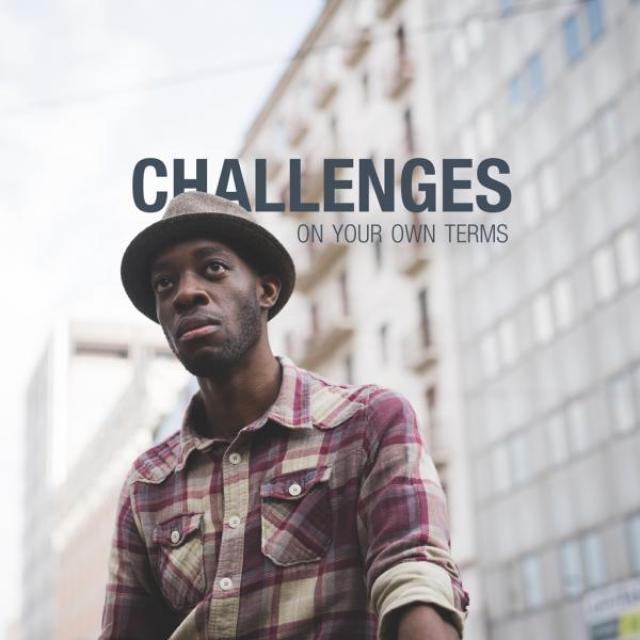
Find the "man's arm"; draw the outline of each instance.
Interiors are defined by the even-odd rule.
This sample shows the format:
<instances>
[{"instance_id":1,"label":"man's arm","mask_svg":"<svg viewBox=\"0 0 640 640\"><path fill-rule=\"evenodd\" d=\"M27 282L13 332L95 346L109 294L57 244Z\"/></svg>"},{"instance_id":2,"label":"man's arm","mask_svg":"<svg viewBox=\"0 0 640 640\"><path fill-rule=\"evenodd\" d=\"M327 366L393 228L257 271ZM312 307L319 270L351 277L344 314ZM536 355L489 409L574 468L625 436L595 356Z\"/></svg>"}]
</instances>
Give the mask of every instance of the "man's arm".
<instances>
[{"instance_id":1,"label":"man's arm","mask_svg":"<svg viewBox=\"0 0 640 640\"><path fill-rule=\"evenodd\" d=\"M148 639L161 640L169 636L178 622L167 608L152 579L145 546L135 521L127 482L122 492L119 503L115 531L109 561L109 574L102 620L102 630L99 640L143 640Z\"/></svg>"},{"instance_id":2,"label":"man's arm","mask_svg":"<svg viewBox=\"0 0 640 640\"><path fill-rule=\"evenodd\" d=\"M414 412L407 400L390 390L374 388L369 399L365 445L367 456L358 505L358 528L372 606L379 617L380 639L389 640L411 638L447 640L461 636L469 598L461 585L459 570L450 555L448 519L445 497L432 461L422 441Z\"/></svg>"},{"instance_id":3,"label":"man's arm","mask_svg":"<svg viewBox=\"0 0 640 640\"><path fill-rule=\"evenodd\" d=\"M393 623L398 627L395 636L392 632L390 637L400 640L459 640L460 635L452 622L446 622L447 614L429 605L415 604L398 610Z\"/></svg>"}]
</instances>

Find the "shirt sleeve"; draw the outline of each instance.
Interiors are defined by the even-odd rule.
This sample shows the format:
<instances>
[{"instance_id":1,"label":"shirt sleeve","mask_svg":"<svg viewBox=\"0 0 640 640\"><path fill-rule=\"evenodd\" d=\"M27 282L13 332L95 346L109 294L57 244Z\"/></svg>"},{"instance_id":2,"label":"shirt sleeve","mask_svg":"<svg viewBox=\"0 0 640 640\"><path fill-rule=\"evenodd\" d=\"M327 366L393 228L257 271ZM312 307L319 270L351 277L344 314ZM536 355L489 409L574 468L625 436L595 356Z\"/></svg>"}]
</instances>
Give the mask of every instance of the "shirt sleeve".
<instances>
[{"instance_id":1,"label":"shirt sleeve","mask_svg":"<svg viewBox=\"0 0 640 640\"><path fill-rule=\"evenodd\" d=\"M408 604L419 603L435 606L462 632L469 599L463 588L458 568L451 558L448 517L445 497L433 462L421 438L414 411L406 399L390 390L375 388L370 393L367 415L365 450L367 456L358 504L358 533L364 560L367 585L372 606L379 619L379 638L386 640L390 637L389 626L392 612Z\"/></svg>"},{"instance_id":2,"label":"shirt sleeve","mask_svg":"<svg viewBox=\"0 0 640 640\"><path fill-rule=\"evenodd\" d=\"M145 546L136 523L130 495L130 485L128 480L122 491L119 501L116 524L109 560L108 580L102 618L102 629L99 640L145 640L151 638L161 640L168 637L178 622L165 604L152 578Z\"/></svg>"}]
</instances>

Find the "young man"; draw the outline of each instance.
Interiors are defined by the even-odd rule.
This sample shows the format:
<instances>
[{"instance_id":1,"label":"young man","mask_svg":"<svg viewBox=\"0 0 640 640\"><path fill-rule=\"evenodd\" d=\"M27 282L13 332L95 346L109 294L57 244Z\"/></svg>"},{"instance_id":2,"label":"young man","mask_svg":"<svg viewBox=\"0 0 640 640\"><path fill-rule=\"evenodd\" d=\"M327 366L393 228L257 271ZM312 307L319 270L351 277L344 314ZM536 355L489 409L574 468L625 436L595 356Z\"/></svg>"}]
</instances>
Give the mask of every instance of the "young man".
<instances>
[{"instance_id":1,"label":"young man","mask_svg":"<svg viewBox=\"0 0 640 640\"><path fill-rule=\"evenodd\" d=\"M162 219L143 230L125 250L121 271L126 292L139 311L160 324L176 357L198 380L200 390L190 401L181 430L138 457L126 481L119 505L103 619L102 640L340 639L455 639L461 634L468 599L450 555L445 499L432 462L421 440L413 411L405 399L384 387L335 385L271 353L266 323L284 307L294 287L295 271L290 255L277 239L232 202L204 193L188 192L171 200Z\"/></svg>"}]
</instances>

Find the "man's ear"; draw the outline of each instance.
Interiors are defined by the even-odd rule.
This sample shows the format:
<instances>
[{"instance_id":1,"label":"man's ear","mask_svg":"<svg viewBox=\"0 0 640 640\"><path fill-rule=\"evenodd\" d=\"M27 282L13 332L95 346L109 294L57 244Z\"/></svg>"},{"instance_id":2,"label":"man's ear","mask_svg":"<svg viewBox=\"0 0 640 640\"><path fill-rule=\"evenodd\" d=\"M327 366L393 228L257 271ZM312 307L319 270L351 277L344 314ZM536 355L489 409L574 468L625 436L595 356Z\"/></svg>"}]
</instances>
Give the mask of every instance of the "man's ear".
<instances>
[{"instance_id":1,"label":"man's ear","mask_svg":"<svg viewBox=\"0 0 640 640\"><path fill-rule=\"evenodd\" d=\"M280 294L281 288L280 280L274 274L267 274L258 277L257 285L258 291L258 298L261 309L271 309L276 303Z\"/></svg>"}]
</instances>

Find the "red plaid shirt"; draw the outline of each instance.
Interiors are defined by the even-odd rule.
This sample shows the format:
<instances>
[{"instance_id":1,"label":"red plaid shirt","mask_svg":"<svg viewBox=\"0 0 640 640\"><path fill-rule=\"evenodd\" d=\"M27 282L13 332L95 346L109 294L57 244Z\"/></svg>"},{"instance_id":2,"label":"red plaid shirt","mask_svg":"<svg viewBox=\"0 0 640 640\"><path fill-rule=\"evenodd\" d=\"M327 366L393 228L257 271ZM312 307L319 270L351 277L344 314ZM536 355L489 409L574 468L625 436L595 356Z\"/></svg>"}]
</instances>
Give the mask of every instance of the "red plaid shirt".
<instances>
[{"instance_id":1,"label":"red plaid shirt","mask_svg":"<svg viewBox=\"0 0 640 640\"><path fill-rule=\"evenodd\" d=\"M198 435L197 427L204 415L200 396L196 393L187 409L182 429L137 458L123 489L118 512L103 619L102 640L286 639L371 639L385 636L390 612L412 602L431 603L445 610L461 630L468 601L450 553L446 503L434 466L422 442L414 413L407 400L390 390L374 386L345 386L332 384L282 358L283 379L277 400L261 418L243 428L232 442Z\"/></svg>"}]
</instances>

